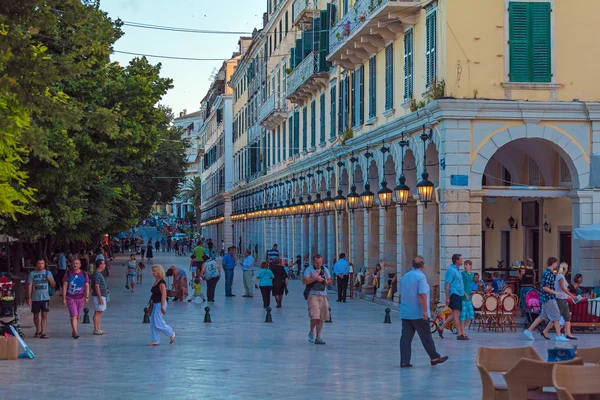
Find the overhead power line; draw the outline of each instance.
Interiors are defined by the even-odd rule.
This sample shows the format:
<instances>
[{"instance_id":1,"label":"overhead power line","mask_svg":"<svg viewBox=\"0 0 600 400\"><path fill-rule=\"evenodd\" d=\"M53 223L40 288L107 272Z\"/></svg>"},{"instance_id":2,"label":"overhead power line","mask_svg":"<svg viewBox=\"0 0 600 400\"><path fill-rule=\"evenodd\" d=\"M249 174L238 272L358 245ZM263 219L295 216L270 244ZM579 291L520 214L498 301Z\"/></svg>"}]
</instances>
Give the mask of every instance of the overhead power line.
<instances>
[{"instance_id":1,"label":"overhead power line","mask_svg":"<svg viewBox=\"0 0 600 400\"><path fill-rule=\"evenodd\" d=\"M133 52L115 50L112 52L116 53L132 55L136 56L155 57L153 58L171 59L189 61L226 61L232 59L232 57L218 58L201 58L181 57L175 56L157 55ZM279 55L272 55L269 57L261 57L267 59L277 57L287 57L291 54L281 54Z\"/></svg>"},{"instance_id":2,"label":"overhead power line","mask_svg":"<svg viewBox=\"0 0 600 400\"><path fill-rule=\"evenodd\" d=\"M253 32L233 31L227 31L207 30L187 28L174 27L141 23L127 21L123 21L123 25L126 26L141 28L158 30L180 32L190 33L207 34L216 34L239 35L251 35Z\"/></svg>"}]
</instances>

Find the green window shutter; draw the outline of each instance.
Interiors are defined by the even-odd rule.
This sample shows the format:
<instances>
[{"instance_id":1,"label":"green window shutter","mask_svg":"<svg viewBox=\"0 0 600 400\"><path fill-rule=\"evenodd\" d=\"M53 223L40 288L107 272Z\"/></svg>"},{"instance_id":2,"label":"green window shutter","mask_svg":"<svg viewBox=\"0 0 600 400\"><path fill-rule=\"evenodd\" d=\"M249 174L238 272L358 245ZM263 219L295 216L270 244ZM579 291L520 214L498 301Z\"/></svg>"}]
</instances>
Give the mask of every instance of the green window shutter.
<instances>
[{"instance_id":1,"label":"green window shutter","mask_svg":"<svg viewBox=\"0 0 600 400\"><path fill-rule=\"evenodd\" d=\"M319 43L319 72L330 70L331 64L325 60L329 51L329 22L330 18L329 13L329 6L327 10L321 10L320 15L320 30L319 34L320 38Z\"/></svg>"},{"instance_id":2,"label":"green window shutter","mask_svg":"<svg viewBox=\"0 0 600 400\"><path fill-rule=\"evenodd\" d=\"M386 47L385 52L385 111L389 110L393 108L393 46L393 42Z\"/></svg>"},{"instance_id":3,"label":"green window shutter","mask_svg":"<svg viewBox=\"0 0 600 400\"><path fill-rule=\"evenodd\" d=\"M412 99L413 95L413 30L411 29L405 32L404 41L404 74L405 72L404 81L404 100Z\"/></svg>"},{"instance_id":4,"label":"green window shutter","mask_svg":"<svg viewBox=\"0 0 600 400\"><path fill-rule=\"evenodd\" d=\"M282 125L283 134L282 137L282 157L283 161L285 161L287 157L286 150L286 141L287 137L286 130L287 127L285 121L284 122Z\"/></svg>"},{"instance_id":5,"label":"green window shutter","mask_svg":"<svg viewBox=\"0 0 600 400\"><path fill-rule=\"evenodd\" d=\"M436 17L437 11L433 10L426 18L426 68L427 88L437 79L436 69Z\"/></svg>"},{"instance_id":6,"label":"green window shutter","mask_svg":"<svg viewBox=\"0 0 600 400\"><path fill-rule=\"evenodd\" d=\"M300 112L301 111L297 110L294 113L294 154L298 154L300 149L300 145L299 141L300 137L300 131L299 127L300 123Z\"/></svg>"},{"instance_id":7,"label":"green window shutter","mask_svg":"<svg viewBox=\"0 0 600 400\"><path fill-rule=\"evenodd\" d=\"M352 109L349 110L349 116L350 126L354 126L358 125L356 118L357 116L356 109L357 101L357 92L358 90L356 80L358 76L358 71L354 71L356 72L349 73L350 86L351 86L350 90L350 94L352 102Z\"/></svg>"},{"instance_id":8,"label":"green window shutter","mask_svg":"<svg viewBox=\"0 0 600 400\"><path fill-rule=\"evenodd\" d=\"M303 139L302 149L305 150L307 149L307 142L308 134L307 136L308 126L308 113L307 106L304 106L302 110L302 119L303 117L302 123L303 121L302 128L302 141Z\"/></svg>"},{"instance_id":9,"label":"green window shutter","mask_svg":"<svg viewBox=\"0 0 600 400\"><path fill-rule=\"evenodd\" d=\"M289 143L288 156L291 158L293 156L294 148L293 137L294 139L294 124L293 120L294 120L293 116L290 116L288 120L288 125Z\"/></svg>"},{"instance_id":10,"label":"green window shutter","mask_svg":"<svg viewBox=\"0 0 600 400\"><path fill-rule=\"evenodd\" d=\"M312 147L316 145L316 101L314 98L311 103L311 121L310 142L311 147Z\"/></svg>"},{"instance_id":11,"label":"green window shutter","mask_svg":"<svg viewBox=\"0 0 600 400\"><path fill-rule=\"evenodd\" d=\"M338 115L338 132L340 133L344 132L346 128L344 127L343 114L345 94L346 87L345 84L345 79L341 79L339 82L339 88L338 92L339 92Z\"/></svg>"},{"instance_id":12,"label":"green window shutter","mask_svg":"<svg viewBox=\"0 0 600 400\"><path fill-rule=\"evenodd\" d=\"M302 61L304 57L303 50L303 41L302 39L298 39L296 40L295 53L295 60L294 67L297 67Z\"/></svg>"},{"instance_id":13,"label":"green window shutter","mask_svg":"<svg viewBox=\"0 0 600 400\"><path fill-rule=\"evenodd\" d=\"M337 117L336 105L337 95L336 91L336 87L335 85L331 87L330 92L330 100L331 104L330 111L330 138L331 138L335 137L336 131L336 115Z\"/></svg>"},{"instance_id":14,"label":"green window shutter","mask_svg":"<svg viewBox=\"0 0 600 400\"><path fill-rule=\"evenodd\" d=\"M550 14L551 12L550 3L530 3L530 7L532 40L531 56L532 64L532 82L551 82L551 37Z\"/></svg>"},{"instance_id":15,"label":"green window shutter","mask_svg":"<svg viewBox=\"0 0 600 400\"><path fill-rule=\"evenodd\" d=\"M281 162L281 128L279 125L277 128L277 141L276 154L276 158L278 163Z\"/></svg>"},{"instance_id":16,"label":"green window shutter","mask_svg":"<svg viewBox=\"0 0 600 400\"><path fill-rule=\"evenodd\" d=\"M304 53L302 59L303 59L309 54L313 51L314 45L314 34L312 30L305 30L307 31L303 31L303 43Z\"/></svg>"},{"instance_id":17,"label":"green window shutter","mask_svg":"<svg viewBox=\"0 0 600 400\"><path fill-rule=\"evenodd\" d=\"M376 57L374 56L369 59L369 118L374 118L376 115Z\"/></svg>"},{"instance_id":18,"label":"green window shutter","mask_svg":"<svg viewBox=\"0 0 600 400\"><path fill-rule=\"evenodd\" d=\"M290 60L289 64L291 69L295 68L295 49L293 46L290 50Z\"/></svg>"},{"instance_id":19,"label":"green window shutter","mask_svg":"<svg viewBox=\"0 0 600 400\"><path fill-rule=\"evenodd\" d=\"M325 101L326 95L325 97L325 92L322 92L320 96L320 143L325 143L326 134L325 131L326 122L325 120L326 106Z\"/></svg>"},{"instance_id":20,"label":"green window shutter","mask_svg":"<svg viewBox=\"0 0 600 400\"><path fill-rule=\"evenodd\" d=\"M529 11L529 7L531 3L511 2L509 8L509 16L510 32L509 36L510 44L510 73L509 77L511 82L529 82L531 79L530 45L530 34Z\"/></svg>"},{"instance_id":21,"label":"green window shutter","mask_svg":"<svg viewBox=\"0 0 600 400\"><path fill-rule=\"evenodd\" d=\"M362 65L359 71L360 71L359 92L359 124L364 124L364 96L365 92L364 87L364 69L365 71L364 65Z\"/></svg>"}]
</instances>

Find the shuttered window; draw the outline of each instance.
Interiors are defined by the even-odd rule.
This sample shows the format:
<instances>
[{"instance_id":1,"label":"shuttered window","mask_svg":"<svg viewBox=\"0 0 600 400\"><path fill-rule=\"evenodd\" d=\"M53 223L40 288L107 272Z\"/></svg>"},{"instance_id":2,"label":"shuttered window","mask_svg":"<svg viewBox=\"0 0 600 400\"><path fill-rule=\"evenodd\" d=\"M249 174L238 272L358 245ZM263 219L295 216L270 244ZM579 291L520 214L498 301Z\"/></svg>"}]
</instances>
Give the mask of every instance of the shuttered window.
<instances>
[{"instance_id":1,"label":"shuttered window","mask_svg":"<svg viewBox=\"0 0 600 400\"><path fill-rule=\"evenodd\" d=\"M336 102L337 98L336 87L337 86L333 85L330 90L330 99L331 103L330 112L330 138L331 138L335 137L337 129L336 128L336 115L337 117Z\"/></svg>"},{"instance_id":2,"label":"shuttered window","mask_svg":"<svg viewBox=\"0 0 600 400\"><path fill-rule=\"evenodd\" d=\"M289 147L288 154L290 158L292 157L295 151L294 144L294 117L290 116L288 120L288 124L289 142Z\"/></svg>"},{"instance_id":3,"label":"shuttered window","mask_svg":"<svg viewBox=\"0 0 600 400\"><path fill-rule=\"evenodd\" d=\"M386 47L385 52L385 111L393 109L393 83L394 79L393 74L393 42Z\"/></svg>"},{"instance_id":4,"label":"shuttered window","mask_svg":"<svg viewBox=\"0 0 600 400\"><path fill-rule=\"evenodd\" d=\"M436 19L437 9L427 15L426 20L426 71L427 87L430 87L437 77L436 72L436 31L437 33Z\"/></svg>"},{"instance_id":5,"label":"shuttered window","mask_svg":"<svg viewBox=\"0 0 600 400\"><path fill-rule=\"evenodd\" d=\"M550 41L551 35L550 15L551 11L550 3L544 2L511 2L509 6L509 16L510 30L509 37L510 55L510 68L509 77L511 82L551 82L551 45Z\"/></svg>"},{"instance_id":6,"label":"shuttered window","mask_svg":"<svg viewBox=\"0 0 600 400\"><path fill-rule=\"evenodd\" d=\"M311 103L311 121L310 142L310 147L314 147L316 144L316 101L314 98Z\"/></svg>"},{"instance_id":7,"label":"shuttered window","mask_svg":"<svg viewBox=\"0 0 600 400\"><path fill-rule=\"evenodd\" d=\"M308 133L308 111L306 106L304 106L302 110L302 140L303 142L302 147L303 151L307 149L308 136L307 131Z\"/></svg>"},{"instance_id":8,"label":"shuttered window","mask_svg":"<svg viewBox=\"0 0 600 400\"><path fill-rule=\"evenodd\" d=\"M279 125L277 128L277 140L276 155L277 163L281 162L281 128Z\"/></svg>"},{"instance_id":9,"label":"shuttered window","mask_svg":"<svg viewBox=\"0 0 600 400\"><path fill-rule=\"evenodd\" d=\"M413 89L414 85L413 76L413 32L412 28L405 32L404 39L404 101L409 100L413 98Z\"/></svg>"},{"instance_id":10,"label":"shuttered window","mask_svg":"<svg viewBox=\"0 0 600 400\"><path fill-rule=\"evenodd\" d=\"M364 73L365 69L363 64L359 70L360 75L359 78L359 89L358 114L359 116L358 121L360 125L364 124L364 97L365 93L364 86Z\"/></svg>"},{"instance_id":11,"label":"shuttered window","mask_svg":"<svg viewBox=\"0 0 600 400\"><path fill-rule=\"evenodd\" d=\"M374 56L369 59L369 118L374 118L376 115L376 57Z\"/></svg>"},{"instance_id":12,"label":"shuttered window","mask_svg":"<svg viewBox=\"0 0 600 400\"><path fill-rule=\"evenodd\" d=\"M297 110L294 113L294 154L298 154L300 149L300 145L299 141L300 137L300 131L299 127L300 123L300 112L301 111Z\"/></svg>"},{"instance_id":13,"label":"shuttered window","mask_svg":"<svg viewBox=\"0 0 600 400\"><path fill-rule=\"evenodd\" d=\"M283 161L285 161L287 156L286 151L286 129L287 127L285 121L284 122L282 125L282 132L283 130L282 139L282 157Z\"/></svg>"},{"instance_id":14,"label":"shuttered window","mask_svg":"<svg viewBox=\"0 0 600 400\"><path fill-rule=\"evenodd\" d=\"M326 106L325 101L326 97L325 92L323 92L320 96L320 144L325 143L326 133L325 134L326 120L325 121Z\"/></svg>"}]
</instances>

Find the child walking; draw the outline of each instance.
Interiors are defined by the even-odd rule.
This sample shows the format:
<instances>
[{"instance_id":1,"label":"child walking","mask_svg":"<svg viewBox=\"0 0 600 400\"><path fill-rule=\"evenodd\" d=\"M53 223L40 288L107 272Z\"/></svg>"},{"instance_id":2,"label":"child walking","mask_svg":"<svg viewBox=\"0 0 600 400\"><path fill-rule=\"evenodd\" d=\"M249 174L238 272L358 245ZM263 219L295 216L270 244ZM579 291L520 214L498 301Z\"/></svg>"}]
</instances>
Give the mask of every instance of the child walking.
<instances>
[{"instance_id":1,"label":"child walking","mask_svg":"<svg viewBox=\"0 0 600 400\"><path fill-rule=\"evenodd\" d=\"M141 285L142 283L142 277L143 269L145 268L145 264L143 262L139 262L138 265L138 267L136 279L136 283Z\"/></svg>"},{"instance_id":2,"label":"child walking","mask_svg":"<svg viewBox=\"0 0 600 400\"><path fill-rule=\"evenodd\" d=\"M269 267L268 261L267 263L266 261L261 264L261 270L257 273L257 277L259 281L260 290L262 295L264 308L270 307L270 298L273 285L274 274Z\"/></svg>"},{"instance_id":3,"label":"child walking","mask_svg":"<svg viewBox=\"0 0 600 400\"><path fill-rule=\"evenodd\" d=\"M202 284L200 277L195 277L194 281L190 284L191 287L194 291L193 295L188 299L188 302L192 302L194 300L198 297L199 297L204 301L202 302L206 301L205 297L202 293Z\"/></svg>"}]
</instances>

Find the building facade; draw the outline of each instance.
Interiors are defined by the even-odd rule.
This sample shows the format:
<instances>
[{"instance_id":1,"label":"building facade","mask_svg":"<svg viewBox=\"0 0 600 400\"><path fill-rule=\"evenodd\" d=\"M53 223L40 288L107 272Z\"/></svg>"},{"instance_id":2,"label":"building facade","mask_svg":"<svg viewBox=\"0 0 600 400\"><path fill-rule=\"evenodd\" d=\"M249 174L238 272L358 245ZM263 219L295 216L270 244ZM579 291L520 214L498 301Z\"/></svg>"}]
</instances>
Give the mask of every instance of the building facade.
<instances>
[{"instance_id":1,"label":"building facade","mask_svg":"<svg viewBox=\"0 0 600 400\"><path fill-rule=\"evenodd\" d=\"M344 251L356 270L364 265L371 273L379 262L385 269L379 289L386 289L388 275L409 270L417 253L425 257L428 280L438 285L456 252L473 261L475 271L510 273L509 267L526 258L532 258L541 272L549 255L572 264L574 273L583 273L586 282L597 283L600 273L593 263L600 250L595 244L572 239L572 229L600 221L600 183L598 177L598 155L600 151L600 84L592 75L593 62L581 63L579 53L594 61L600 50L573 45L572 37L593 37L592 24L581 23L600 5L590 0L573 3L534 0L514 1L441 0L421 1L389 0L340 0L332 2L313 0L269 0L262 30L256 31L229 84L233 91L233 184L231 189L233 236L262 256L276 242L284 258L322 254L330 264Z\"/></svg>"}]
</instances>

